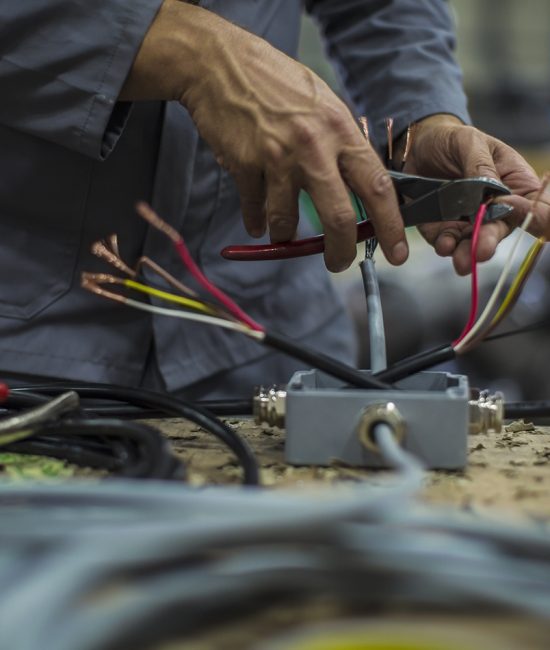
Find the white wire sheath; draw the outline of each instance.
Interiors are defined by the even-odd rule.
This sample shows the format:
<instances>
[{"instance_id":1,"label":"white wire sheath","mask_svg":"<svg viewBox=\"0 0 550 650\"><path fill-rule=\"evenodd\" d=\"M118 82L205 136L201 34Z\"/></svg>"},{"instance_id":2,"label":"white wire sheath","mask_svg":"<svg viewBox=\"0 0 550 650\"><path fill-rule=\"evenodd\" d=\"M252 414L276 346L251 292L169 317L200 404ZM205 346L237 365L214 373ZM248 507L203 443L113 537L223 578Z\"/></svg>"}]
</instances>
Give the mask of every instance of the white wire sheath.
<instances>
[{"instance_id":1,"label":"white wire sheath","mask_svg":"<svg viewBox=\"0 0 550 650\"><path fill-rule=\"evenodd\" d=\"M265 338L264 332L252 330L251 328L243 324L211 316L161 307L126 298L124 304L134 308L154 314L194 321L217 326L238 332L260 341Z\"/></svg>"}]
</instances>

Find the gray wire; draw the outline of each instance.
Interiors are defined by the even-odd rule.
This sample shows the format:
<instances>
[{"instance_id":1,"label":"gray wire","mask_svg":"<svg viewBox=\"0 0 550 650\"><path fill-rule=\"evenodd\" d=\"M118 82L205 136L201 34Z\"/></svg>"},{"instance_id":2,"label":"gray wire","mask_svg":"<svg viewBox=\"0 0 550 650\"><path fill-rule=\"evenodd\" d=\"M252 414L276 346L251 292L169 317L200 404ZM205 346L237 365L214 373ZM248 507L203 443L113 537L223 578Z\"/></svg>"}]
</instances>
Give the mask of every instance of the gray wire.
<instances>
[{"instance_id":1,"label":"gray wire","mask_svg":"<svg viewBox=\"0 0 550 650\"><path fill-rule=\"evenodd\" d=\"M0 630L0 648L78 650L132 647L156 630L171 631L176 620L179 632L186 633L206 625L233 608L249 611L265 594L273 600L284 595L305 596L325 592L360 605L445 605L449 607L505 606L549 619L550 615L550 537L538 528L494 526L466 517L456 518L415 504L401 481L373 490L372 486L313 496L245 490L212 489L201 491L157 484L144 486L123 482L96 485L0 486ZM421 470L416 460L398 446L389 428L379 424L374 436L387 462L417 480ZM356 586L370 584L368 591Z\"/></svg>"},{"instance_id":2,"label":"gray wire","mask_svg":"<svg viewBox=\"0 0 550 650\"><path fill-rule=\"evenodd\" d=\"M370 346L371 370L375 373L387 369L386 343L383 314L378 279L374 262L372 257L367 256L360 264L367 305L368 331Z\"/></svg>"}]
</instances>

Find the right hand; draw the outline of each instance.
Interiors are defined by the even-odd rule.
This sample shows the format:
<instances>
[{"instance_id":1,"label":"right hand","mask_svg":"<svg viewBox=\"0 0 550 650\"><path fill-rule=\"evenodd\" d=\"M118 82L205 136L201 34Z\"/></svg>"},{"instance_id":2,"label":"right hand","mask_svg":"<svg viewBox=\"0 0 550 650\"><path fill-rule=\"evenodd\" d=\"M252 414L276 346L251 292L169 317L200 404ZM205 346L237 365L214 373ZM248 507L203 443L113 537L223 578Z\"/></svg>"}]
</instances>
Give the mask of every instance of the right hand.
<instances>
[{"instance_id":1,"label":"right hand","mask_svg":"<svg viewBox=\"0 0 550 650\"><path fill-rule=\"evenodd\" d=\"M288 57L262 39L206 10L173 0L165 1L141 48L123 93L124 99L178 99L189 111L202 137L207 141L219 161L235 178L240 195L245 227L251 236L261 237L267 226L272 242L288 241L294 237L298 223L298 196L301 189L306 190L314 201L325 232L325 264L330 271L341 271L351 264L356 254L356 217L348 193L349 187L361 198L373 223L383 252L392 264L402 264L409 255L403 225L392 182L373 148L364 138L345 104L308 68ZM158 85L164 96L158 97Z\"/></svg>"}]
</instances>

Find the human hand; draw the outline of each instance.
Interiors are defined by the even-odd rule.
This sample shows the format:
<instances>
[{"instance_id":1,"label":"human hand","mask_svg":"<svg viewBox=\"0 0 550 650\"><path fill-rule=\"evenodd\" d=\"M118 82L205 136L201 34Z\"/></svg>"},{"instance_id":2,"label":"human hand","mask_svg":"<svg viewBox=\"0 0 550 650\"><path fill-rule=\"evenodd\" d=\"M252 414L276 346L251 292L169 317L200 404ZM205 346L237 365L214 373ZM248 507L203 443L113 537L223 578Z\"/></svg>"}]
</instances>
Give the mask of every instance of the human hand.
<instances>
[{"instance_id":1,"label":"human hand","mask_svg":"<svg viewBox=\"0 0 550 650\"><path fill-rule=\"evenodd\" d=\"M348 108L312 71L271 46L264 40L203 9L173 0L166 0L144 41L121 97L127 99L177 99L187 108L201 135L209 144L219 161L236 178L246 230L254 237L262 236L267 226L272 241L281 242L294 238L298 223L298 197L301 189L306 190L313 199L325 231L325 264L330 271L340 271L348 267L356 256L356 217L347 188L352 189L363 202L373 223L382 249L390 262L401 265L409 255L404 230L393 185L375 151L362 135Z\"/></svg>"},{"instance_id":2,"label":"human hand","mask_svg":"<svg viewBox=\"0 0 550 650\"><path fill-rule=\"evenodd\" d=\"M500 180L512 190L513 195L502 197L502 201L514 207L514 212L505 219L495 221L482 227L477 254L478 261L486 261L492 257L499 242L524 220L528 212L534 208L534 202L541 190L541 182L532 168L519 153L499 140L463 123L452 115L436 115L419 122L416 128L414 142L404 168L407 173L444 178L456 178L484 176ZM419 230L440 256L452 256L455 269L461 276L469 273L471 266L470 238L472 226L461 221L422 225ZM529 229L532 235L550 237L550 196L543 193L536 206L534 218Z\"/></svg>"}]
</instances>

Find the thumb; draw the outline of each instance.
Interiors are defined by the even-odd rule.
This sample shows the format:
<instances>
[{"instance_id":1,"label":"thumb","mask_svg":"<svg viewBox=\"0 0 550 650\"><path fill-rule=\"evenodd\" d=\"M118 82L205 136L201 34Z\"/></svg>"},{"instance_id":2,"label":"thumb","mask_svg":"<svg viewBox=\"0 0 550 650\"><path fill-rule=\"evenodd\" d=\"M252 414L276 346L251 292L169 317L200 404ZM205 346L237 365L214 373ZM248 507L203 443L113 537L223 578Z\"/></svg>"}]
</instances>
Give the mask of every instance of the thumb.
<instances>
[{"instance_id":1,"label":"thumb","mask_svg":"<svg viewBox=\"0 0 550 650\"><path fill-rule=\"evenodd\" d=\"M501 179L496 167L493 151L495 149L491 145L490 137L475 129L466 127L465 129L460 129L456 134L458 149L458 156L461 163L464 178L485 177L500 181Z\"/></svg>"}]
</instances>

